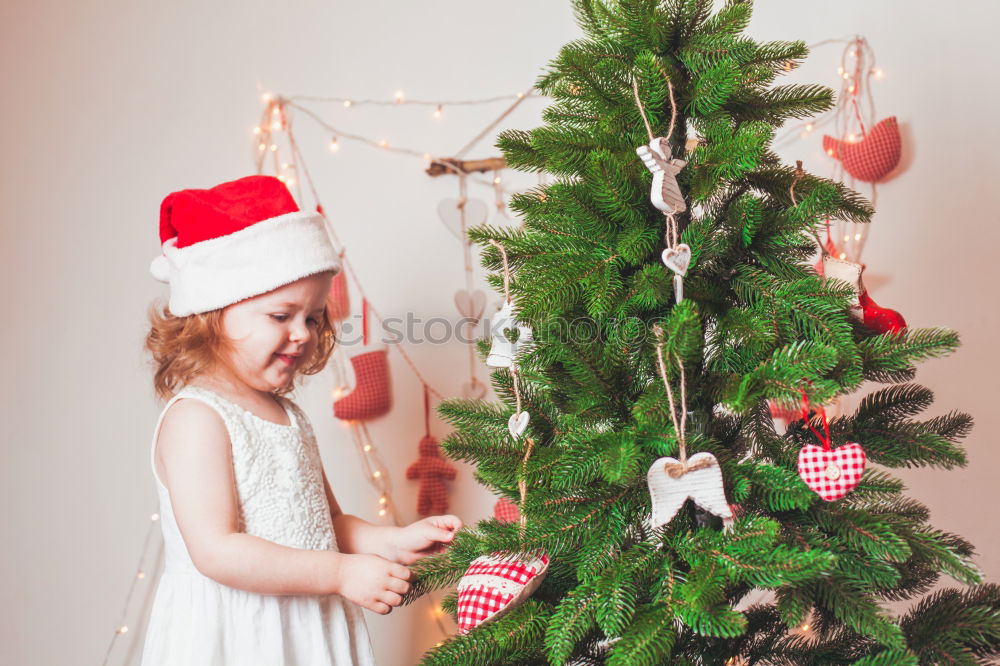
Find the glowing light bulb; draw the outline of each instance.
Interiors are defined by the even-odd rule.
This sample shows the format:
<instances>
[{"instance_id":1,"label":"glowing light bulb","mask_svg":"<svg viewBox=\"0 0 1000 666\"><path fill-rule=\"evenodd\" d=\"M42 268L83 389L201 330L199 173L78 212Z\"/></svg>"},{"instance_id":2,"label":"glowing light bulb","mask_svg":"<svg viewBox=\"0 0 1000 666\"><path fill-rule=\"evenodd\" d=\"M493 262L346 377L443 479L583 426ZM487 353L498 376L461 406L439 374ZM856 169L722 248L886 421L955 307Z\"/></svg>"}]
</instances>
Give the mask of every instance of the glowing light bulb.
<instances>
[{"instance_id":1,"label":"glowing light bulb","mask_svg":"<svg viewBox=\"0 0 1000 666\"><path fill-rule=\"evenodd\" d=\"M860 240L862 236L862 234L861 233L857 233L855 236L855 240Z\"/></svg>"},{"instance_id":2,"label":"glowing light bulb","mask_svg":"<svg viewBox=\"0 0 1000 666\"><path fill-rule=\"evenodd\" d=\"M287 186L291 187L295 185L295 181L294 178L287 178L285 182Z\"/></svg>"},{"instance_id":3,"label":"glowing light bulb","mask_svg":"<svg viewBox=\"0 0 1000 666\"><path fill-rule=\"evenodd\" d=\"M378 511L378 515L381 516L385 516L387 512L386 511L385 509L381 509Z\"/></svg>"},{"instance_id":4,"label":"glowing light bulb","mask_svg":"<svg viewBox=\"0 0 1000 666\"><path fill-rule=\"evenodd\" d=\"M873 73L875 78L880 79L884 77L884 73L882 69L880 68L876 68Z\"/></svg>"},{"instance_id":5,"label":"glowing light bulb","mask_svg":"<svg viewBox=\"0 0 1000 666\"><path fill-rule=\"evenodd\" d=\"M856 134L852 133L850 133L845 139L849 142L854 142L858 139L857 138Z\"/></svg>"},{"instance_id":6,"label":"glowing light bulb","mask_svg":"<svg viewBox=\"0 0 1000 666\"><path fill-rule=\"evenodd\" d=\"M842 78L845 79L845 80L850 78L850 77L849 73L845 72L842 74Z\"/></svg>"},{"instance_id":7,"label":"glowing light bulb","mask_svg":"<svg viewBox=\"0 0 1000 666\"><path fill-rule=\"evenodd\" d=\"M381 139L378 144L381 148L387 148L389 144L387 140L385 139Z\"/></svg>"},{"instance_id":8,"label":"glowing light bulb","mask_svg":"<svg viewBox=\"0 0 1000 666\"><path fill-rule=\"evenodd\" d=\"M432 154L424 152L426 153L423 153L423 159L430 161L431 159L431 155Z\"/></svg>"},{"instance_id":9,"label":"glowing light bulb","mask_svg":"<svg viewBox=\"0 0 1000 666\"><path fill-rule=\"evenodd\" d=\"M839 66L837 72L838 70L838 75L843 75L845 70L844 69L842 66Z\"/></svg>"},{"instance_id":10,"label":"glowing light bulb","mask_svg":"<svg viewBox=\"0 0 1000 666\"><path fill-rule=\"evenodd\" d=\"M280 121L276 121L272 123L272 129L275 130L279 130L281 129L281 125Z\"/></svg>"},{"instance_id":11,"label":"glowing light bulb","mask_svg":"<svg viewBox=\"0 0 1000 666\"><path fill-rule=\"evenodd\" d=\"M849 86L848 91L849 93L853 94L855 91L855 87L853 84Z\"/></svg>"},{"instance_id":12,"label":"glowing light bulb","mask_svg":"<svg viewBox=\"0 0 1000 666\"><path fill-rule=\"evenodd\" d=\"M155 521L154 522L159 520L160 516L158 513L153 513L151 516L151 521Z\"/></svg>"},{"instance_id":13,"label":"glowing light bulb","mask_svg":"<svg viewBox=\"0 0 1000 666\"><path fill-rule=\"evenodd\" d=\"M517 94L517 98L521 99L525 97L525 93L523 92L518 92Z\"/></svg>"},{"instance_id":14,"label":"glowing light bulb","mask_svg":"<svg viewBox=\"0 0 1000 666\"><path fill-rule=\"evenodd\" d=\"M144 579L145 577L145 573L141 570L137 572L137 578L140 579Z\"/></svg>"},{"instance_id":15,"label":"glowing light bulb","mask_svg":"<svg viewBox=\"0 0 1000 666\"><path fill-rule=\"evenodd\" d=\"M128 629L128 627L124 625L121 625L116 631L116 633L121 634L127 633Z\"/></svg>"},{"instance_id":16,"label":"glowing light bulb","mask_svg":"<svg viewBox=\"0 0 1000 666\"><path fill-rule=\"evenodd\" d=\"M268 92L266 92L262 94L262 101L266 103L266 102L270 102L273 98L273 97L272 93Z\"/></svg>"},{"instance_id":17,"label":"glowing light bulb","mask_svg":"<svg viewBox=\"0 0 1000 666\"><path fill-rule=\"evenodd\" d=\"M826 152L830 157L834 156L835 152L832 148L831 148L826 151Z\"/></svg>"},{"instance_id":18,"label":"glowing light bulb","mask_svg":"<svg viewBox=\"0 0 1000 666\"><path fill-rule=\"evenodd\" d=\"M397 90L395 93L395 101L398 105L398 103L402 103L404 100L404 92L401 90Z\"/></svg>"},{"instance_id":19,"label":"glowing light bulb","mask_svg":"<svg viewBox=\"0 0 1000 666\"><path fill-rule=\"evenodd\" d=\"M369 444L365 444L363 448L363 449L365 452L369 452L372 450L372 446Z\"/></svg>"},{"instance_id":20,"label":"glowing light bulb","mask_svg":"<svg viewBox=\"0 0 1000 666\"><path fill-rule=\"evenodd\" d=\"M278 147L277 144L271 144L270 149L272 152L276 151Z\"/></svg>"},{"instance_id":21,"label":"glowing light bulb","mask_svg":"<svg viewBox=\"0 0 1000 666\"><path fill-rule=\"evenodd\" d=\"M849 234L844 236L844 241L847 242L849 242L850 238Z\"/></svg>"},{"instance_id":22,"label":"glowing light bulb","mask_svg":"<svg viewBox=\"0 0 1000 666\"><path fill-rule=\"evenodd\" d=\"M376 470L373 474L373 478L377 479L381 478L382 474L381 470Z\"/></svg>"},{"instance_id":23,"label":"glowing light bulb","mask_svg":"<svg viewBox=\"0 0 1000 666\"><path fill-rule=\"evenodd\" d=\"M281 168L283 169L287 169L291 168L291 164L287 163L282 163Z\"/></svg>"},{"instance_id":24,"label":"glowing light bulb","mask_svg":"<svg viewBox=\"0 0 1000 666\"><path fill-rule=\"evenodd\" d=\"M810 625L809 624L805 624L801 627L803 631L809 631L810 627Z\"/></svg>"},{"instance_id":25,"label":"glowing light bulb","mask_svg":"<svg viewBox=\"0 0 1000 666\"><path fill-rule=\"evenodd\" d=\"M442 117L443 113L443 106L440 104L438 104L434 112L433 111L433 116L435 119L439 119Z\"/></svg>"},{"instance_id":26,"label":"glowing light bulb","mask_svg":"<svg viewBox=\"0 0 1000 666\"><path fill-rule=\"evenodd\" d=\"M353 104L352 100L346 99L348 100L344 100L343 105L346 108L350 108Z\"/></svg>"},{"instance_id":27,"label":"glowing light bulb","mask_svg":"<svg viewBox=\"0 0 1000 666\"><path fill-rule=\"evenodd\" d=\"M339 149L339 144L337 138L333 137L330 142L329 146L330 152L337 152Z\"/></svg>"},{"instance_id":28,"label":"glowing light bulb","mask_svg":"<svg viewBox=\"0 0 1000 666\"><path fill-rule=\"evenodd\" d=\"M383 505L387 504L387 497L383 495L379 499L379 503Z\"/></svg>"},{"instance_id":29,"label":"glowing light bulb","mask_svg":"<svg viewBox=\"0 0 1000 666\"><path fill-rule=\"evenodd\" d=\"M846 253L842 252L841 254L840 252L839 258L842 260L846 259Z\"/></svg>"},{"instance_id":30,"label":"glowing light bulb","mask_svg":"<svg viewBox=\"0 0 1000 666\"><path fill-rule=\"evenodd\" d=\"M498 176L493 179L493 183L494 185L498 185L501 184L502 180L501 177Z\"/></svg>"},{"instance_id":31,"label":"glowing light bulb","mask_svg":"<svg viewBox=\"0 0 1000 666\"><path fill-rule=\"evenodd\" d=\"M806 130L807 132L811 132L815 129L815 125L811 122L806 124Z\"/></svg>"},{"instance_id":32,"label":"glowing light bulb","mask_svg":"<svg viewBox=\"0 0 1000 666\"><path fill-rule=\"evenodd\" d=\"M266 148L267 147L265 143L259 143L258 146L259 151L264 151Z\"/></svg>"},{"instance_id":33,"label":"glowing light bulb","mask_svg":"<svg viewBox=\"0 0 1000 666\"><path fill-rule=\"evenodd\" d=\"M253 129L253 134L258 135L261 133L261 129L259 126L255 126Z\"/></svg>"}]
</instances>

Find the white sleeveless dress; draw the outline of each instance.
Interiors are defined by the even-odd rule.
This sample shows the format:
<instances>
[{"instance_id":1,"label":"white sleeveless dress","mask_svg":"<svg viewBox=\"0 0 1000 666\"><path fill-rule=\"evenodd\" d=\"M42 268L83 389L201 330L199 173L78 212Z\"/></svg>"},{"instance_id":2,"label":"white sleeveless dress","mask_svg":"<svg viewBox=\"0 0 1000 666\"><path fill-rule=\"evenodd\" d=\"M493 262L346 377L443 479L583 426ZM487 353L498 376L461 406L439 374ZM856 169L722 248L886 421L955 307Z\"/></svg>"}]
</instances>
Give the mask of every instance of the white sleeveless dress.
<instances>
[{"instance_id":1,"label":"white sleeveless dress","mask_svg":"<svg viewBox=\"0 0 1000 666\"><path fill-rule=\"evenodd\" d=\"M165 568L159 581L145 637L141 666L366 666L375 664L371 645L361 608L337 595L315 596L287 596L263 595L225 586L201 574L194 566L175 521L167 489L158 478L150 455L160 503L160 516L165 548ZM231 440L234 475L239 502L240 531L289 547L317 550L338 550L323 482L321 461L315 436L307 417L293 401L279 397L292 425L286 426L263 419L209 390L190 386L181 389L163 408L154 431L152 453L165 412L179 398L195 398L212 406L225 422Z\"/></svg>"}]
</instances>

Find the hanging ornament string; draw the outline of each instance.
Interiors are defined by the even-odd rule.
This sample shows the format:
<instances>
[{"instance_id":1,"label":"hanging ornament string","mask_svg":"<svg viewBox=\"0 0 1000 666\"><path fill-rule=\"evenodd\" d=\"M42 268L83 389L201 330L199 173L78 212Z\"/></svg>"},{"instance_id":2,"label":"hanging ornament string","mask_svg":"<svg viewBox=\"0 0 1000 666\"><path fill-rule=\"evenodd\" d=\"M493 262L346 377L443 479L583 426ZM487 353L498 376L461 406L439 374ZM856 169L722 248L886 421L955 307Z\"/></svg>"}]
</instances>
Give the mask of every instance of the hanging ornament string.
<instances>
[{"instance_id":1,"label":"hanging ornament string","mask_svg":"<svg viewBox=\"0 0 1000 666\"><path fill-rule=\"evenodd\" d=\"M805 391L800 389L803 401L802 410L802 416L804 421L809 428L815 435L823 445L825 451L831 451L831 442L828 422L825 410L819 409L821 416L825 435L820 434L812 425L809 416L809 402L808 397Z\"/></svg>"},{"instance_id":2,"label":"hanging ornament string","mask_svg":"<svg viewBox=\"0 0 1000 666\"><path fill-rule=\"evenodd\" d=\"M687 408L686 397L686 381L684 364L678 356L674 354L680 373L680 391L681 413L679 421L676 412L676 405L672 389L667 377L663 353L663 329L657 324L653 329L657 339L657 359L659 371L667 393L670 409L670 414L677 437L679 450L679 460L683 466L687 466L686 431Z\"/></svg>"},{"instance_id":3,"label":"hanging ornament string","mask_svg":"<svg viewBox=\"0 0 1000 666\"><path fill-rule=\"evenodd\" d=\"M523 542L525 535L526 525L525 506L527 495L527 464L535 444L533 438L529 437L526 440L526 449L522 461L518 478L518 485L520 498L519 507L519 516L520 534Z\"/></svg>"},{"instance_id":4,"label":"hanging ornament string","mask_svg":"<svg viewBox=\"0 0 1000 666\"><path fill-rule=\"evenodd\" d=\"M533 438L527 437L525 451L518 477L518 484L520 499L519 509L520 516L519 521L522 539L525 533L526 525L526 519L524 510L527 494L527 480L526 476L527 464L535 444ZM508 256L502 244L490 238L490 244L497 248L501 255L502 261L504 284L504 298L507 303L511 303L512 299L510 291L511 276ZM519 416L522 412L522 400L519 388L519 374L517 370L517 361L515 357L510 367L513 389L515 397L515 415Z\"/></svg>"},{"instance_id":5,"label":"hanging ornament string","mask_svg":"<svg viewBox=\"0 0 1000 666\"><path fill-rule=\"evenodd\" d=\"M510 272L507 253L503 245L493 239L490 239L490 244L497 248L501 255L502 259L504 283L504 293L505 301L509 303L512 302L510 291Z\"/></svg>"},{"instance_id":6,"label":"hanging ornament string","mask_svg":"<svg viewBox=\"0 0 1000 666\"><path fill-rule=\"evenodd\" d=\"M502 259L504 283L504 298L506 303L512 303L512 299L510 289L511 275L509 265L508 256L505 249L502 244L493 239L490 239L490 244L497 248L501 255ZM517 365L516 357L511 363L510 370L512 377L513 390L515 395L516 405L515 415L520 415L522 411L522 402L519 387Z\"/></svg>"},{"instance_id":7,"label":"hanging ornament string","mask_svg":"<svg viewBox=\"0 0 1000 666\"><path fill-rule=\"evenodd\" d=\"M664 212L666 221L665 238L665 244L669 247L675 247L679 241L679 237L676 219L673 213ZM650 142L656 139L640 96L637 79L633 78L632 84L634 99L639 110L647 132ZM672 112L667 136L669 140L673 135L676 123L677 111L672 84L667 77L667 82ZM665 157L670 158L669 152Z\"/></svg>"},{"instance_id":8,"label":"hanging ornament string","mask_svg":"<svg viewBox=\"0 0 1000 666\"><path fill-rule=\"evenodd\" d=\"M431 436L430 425L430 398L429 387L425 384L423 384L425 420L425 434L429 437Z\"/></svg>"}]
</instances>

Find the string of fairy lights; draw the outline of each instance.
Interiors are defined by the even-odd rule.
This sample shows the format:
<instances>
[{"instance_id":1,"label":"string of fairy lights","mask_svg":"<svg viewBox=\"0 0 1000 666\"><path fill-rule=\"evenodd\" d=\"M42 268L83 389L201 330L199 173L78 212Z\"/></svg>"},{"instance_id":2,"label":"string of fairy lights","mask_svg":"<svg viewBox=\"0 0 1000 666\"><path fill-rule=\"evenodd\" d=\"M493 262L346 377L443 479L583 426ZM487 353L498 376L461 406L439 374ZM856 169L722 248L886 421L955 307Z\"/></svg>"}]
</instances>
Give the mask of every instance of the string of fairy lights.
<instances>
[{"instance_id":1,"label":"string of fairy lights","mask_svg":"<svg viewBox=\"0 0 1000 666\"><path fill-rule=\"evenodd\" d=\"M786 147L801 139L807 139L816 134L820 128L832 129L832 134L849 143L854 143L864 138L864 128L873 126L876 116L874 98L871 92L872 82L884 80L886 75L884 70L877 65L873 48L865 37L857 35L850 38L828 39L809 45L809 50L829 44L843 44L843 50L837 70L840 87L835 107L816 118L790 126L772 145L776 149ZM842 240L839 258L860 261L870 225L837 220L833 235ZM840 160L831 160L831 180L848 180L853 190L855 186L854 179L845 170ZM877 202L877 185L870 182L870 201L874 207ZM789 62L785 70L793 68ZM832 150L826 153L832 157Z\"/></svg>"},{"instance_id":2,"label":"string of fairy lights","mask_svg":"<svg viewBox=\"0 0 1000 666\"><path fill-rule=\"evenodd\" d=\"M306 103L333 103L346 108L409 105L432 107L431 119L444 119L446 108L488 105L500 102L510 102L507 108L451 158L461 158L485 137L523 101L537 95L529 91L477 99L439 100L407 99L403 91L397 91L391 99L357 99L341 97L317 97L301 95L282 97L267 93L263 93L264 112L261 123L253 128L255 159L258 172L262 172L268 159L276 176L297 192L299 202L303 201L302 179L296 176L301 171L320 213L325 215L315 187L293 133L289 108L310 117L329 133L328 151L338 153L341 140L354 141L389 153L422 159L427 166L438 162L467 180L494 189L498 213L503 213L507 196L519 190L508 190L498 168L486 179L464 171L459 164L442 162L429 152L389 144L386 138L377 139L338 129L308 107ZM364 421L342 421L342 425L350 431L367 478L377 492L377 516L388 517L396 526L402 523L392 496L391 478ZM153 512L150 517L135 573L131 578L119 618L108 643L102 665L107 666L121 638L130 632L129 621L139 585L153 578L148 567L162 556L163 544L159 527L160 514ZM405 363L429 392L442 400L445 395L430 384L401 345L395 345ZM368 300L368 309L381 324L383 317L371 304L352 264L344 254L342 263L362 298ZM348 389L343 361L335 356L334 373L337 385L332 392L333 400L340 398ZM432 607L430 613L444 637L450 634L441 622L445 614L440 605L427 596ZM288 154L285 162L278 136L279 131L284 137ZM333 240L342 251L344 246L335 235Z\"/></svg>"}]
</instances>

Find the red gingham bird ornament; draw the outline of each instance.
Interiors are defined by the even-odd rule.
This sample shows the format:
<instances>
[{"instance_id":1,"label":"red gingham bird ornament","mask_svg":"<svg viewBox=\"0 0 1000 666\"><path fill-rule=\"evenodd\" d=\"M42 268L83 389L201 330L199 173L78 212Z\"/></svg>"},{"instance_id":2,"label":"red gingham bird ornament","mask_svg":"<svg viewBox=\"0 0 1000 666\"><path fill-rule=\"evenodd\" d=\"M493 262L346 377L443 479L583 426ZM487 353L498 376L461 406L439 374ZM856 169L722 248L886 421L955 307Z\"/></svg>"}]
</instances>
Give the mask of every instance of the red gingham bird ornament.
<instances>
[{"instance_id":1,"label":"red gingham bird ornament","mask_svg":"<svg viewBox=\"0 0 1000 666\"><path fill-rule=\"evenodd\" d=\"M888 117L876 124L860 141L854 142L842 141L829 136L823 136L823 149L829 156L840 160L845 170L853 177L865 182L879 182L899 164L901 153L901 140L896 118Z\"/></svg>"}]
</instances>

